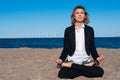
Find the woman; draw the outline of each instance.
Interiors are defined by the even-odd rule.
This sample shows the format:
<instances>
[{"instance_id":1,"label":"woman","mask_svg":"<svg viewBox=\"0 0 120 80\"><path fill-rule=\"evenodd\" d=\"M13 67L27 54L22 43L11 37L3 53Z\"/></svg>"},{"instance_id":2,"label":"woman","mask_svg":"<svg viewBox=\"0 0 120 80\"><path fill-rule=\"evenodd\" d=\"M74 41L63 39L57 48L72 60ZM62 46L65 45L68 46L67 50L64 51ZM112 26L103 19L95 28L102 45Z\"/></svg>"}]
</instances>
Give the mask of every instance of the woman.
<instances>
[{"instance_id":1,"label":"woman","mask_svg":"<svg viewBox=\"0 0 120 80\"><path fill-rule=\"evenodd\" d=\"M60 69L58 76L60 78L68 78L72 79L78 77L78 76L95 77L102 77L104 73L103 69L102 68L98 66L99 61L101 61L105 58L104 57L103 55L98 55L94 42L94 33L93 28L87 25L87 24L89 21L88 17L88 13L86 12L84 7L82 6L79 6L75 7L71 16L71 18L72 26L66 28L64 36L64 45L63 50L60 57L56 59L55 58L55 62L59 65L57 66L61 68Z\"/></svg>"}]
</instances>

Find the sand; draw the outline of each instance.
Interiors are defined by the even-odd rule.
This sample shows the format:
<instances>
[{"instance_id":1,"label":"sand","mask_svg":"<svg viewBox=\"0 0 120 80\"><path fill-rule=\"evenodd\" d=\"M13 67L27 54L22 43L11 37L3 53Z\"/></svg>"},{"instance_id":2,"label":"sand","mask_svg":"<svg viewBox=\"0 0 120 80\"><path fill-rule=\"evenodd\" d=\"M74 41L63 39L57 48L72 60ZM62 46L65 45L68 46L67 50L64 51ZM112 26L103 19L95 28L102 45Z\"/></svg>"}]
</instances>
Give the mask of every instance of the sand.
<instances>
[{"instance_id":1,"label":"sand","mask_svg":"<svg viewBox=\"0 0 120 80\"><path fill-rule=\"evenodd\" d=\"M18 48L8 49L10 48L5 49L1 48L0 51L0 80L72 80L70 79L59 79L57 76L59 68L58 70L56 67L56 63L54 61L55 58L59 57L60 54L62 50L62 48L52 49L44 49L36 48L38 49L26 48ZM120 58L120 49L109 49L97 48L98 53L103 54L105 56L105 60L101 62L100 66L104 69L105 73L103 77L101 78L87 78L83 76L78 77L73 80L120 80L120 62L119 64Z\"/></svg>"}]
</instances>

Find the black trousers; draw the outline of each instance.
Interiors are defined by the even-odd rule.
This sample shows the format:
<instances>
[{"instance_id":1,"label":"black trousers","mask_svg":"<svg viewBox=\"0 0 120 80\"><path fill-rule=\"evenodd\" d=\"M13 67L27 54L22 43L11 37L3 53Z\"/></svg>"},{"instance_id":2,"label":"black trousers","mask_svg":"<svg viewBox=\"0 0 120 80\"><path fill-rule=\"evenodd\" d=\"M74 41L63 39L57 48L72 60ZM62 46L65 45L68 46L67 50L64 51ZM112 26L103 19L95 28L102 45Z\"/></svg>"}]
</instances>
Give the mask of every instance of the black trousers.
<instances>
[{"instance_id":1,"label":"black trousers","mask_svg":"<svg viewBox=\"0 0 120 80\"><path fill-rule=\"evenodd\" d=\"M104 71L101 67L97 66L90 66L92 67L81 65L75 64L73 63L71 67L72 68L68 68L64 67L59 70L58 77L61 78L71 79L75 78L79 76L93 77L102 77L104 73Z\"/></svg>"}]
</instances>

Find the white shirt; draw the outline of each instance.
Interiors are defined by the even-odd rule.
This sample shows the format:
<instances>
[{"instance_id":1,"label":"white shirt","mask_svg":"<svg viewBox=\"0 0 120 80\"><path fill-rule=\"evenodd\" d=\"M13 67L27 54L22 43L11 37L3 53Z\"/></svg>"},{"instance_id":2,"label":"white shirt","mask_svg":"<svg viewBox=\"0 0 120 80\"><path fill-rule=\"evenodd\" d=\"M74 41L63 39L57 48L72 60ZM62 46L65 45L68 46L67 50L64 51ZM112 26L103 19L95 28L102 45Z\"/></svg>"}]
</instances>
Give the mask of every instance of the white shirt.
<instances>
[{"instance_id":1,"label":"white shirt","mask_svg":"<svg viewBox=\"0 0 120 80\"><path fill-rule=\"evenodd\" d=\"M85 41L84 28L84 26L85 28L84 23L81 28L78 30L79 29L75 28L75 34L76 42L75 40L76 44L76 48L74 53L73 56L69 56L69 54L67 58L69 60L67 61L72 61L77 64L81 64L80 65L85 61L85 62L89 62L91 60L91 56L88 56L85 50Z\"/></svg>"}]
</instances>

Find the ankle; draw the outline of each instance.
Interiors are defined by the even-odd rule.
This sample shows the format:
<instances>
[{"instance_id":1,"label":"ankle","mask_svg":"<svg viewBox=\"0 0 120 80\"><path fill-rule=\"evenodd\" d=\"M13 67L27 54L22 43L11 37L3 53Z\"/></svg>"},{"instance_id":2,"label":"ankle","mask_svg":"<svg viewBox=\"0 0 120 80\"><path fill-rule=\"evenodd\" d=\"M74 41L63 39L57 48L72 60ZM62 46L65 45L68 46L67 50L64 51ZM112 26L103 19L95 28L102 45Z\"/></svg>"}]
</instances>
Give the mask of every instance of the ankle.
<instances>
[{"instance_id":1,"label":"ankle","mask_svg":"<svg viewBox=\"0 0 120 80\"><path fill-rule=\"evenodd\" d=\"M94 62L91 62L84 64L84 66L92 66L96 63Z\"/></svg>"},{"instance_id":2,"label":"ankle","mask_svg":"<svg viewBox=\"0 0 120 80\"><path fill-rule=\"evenodd\" d=\"M71 67L73 63L74 62L66 62L68 63L63 62L61 65L62 67L66 67L71 68Z\"/></svg>"}]
</instances>

